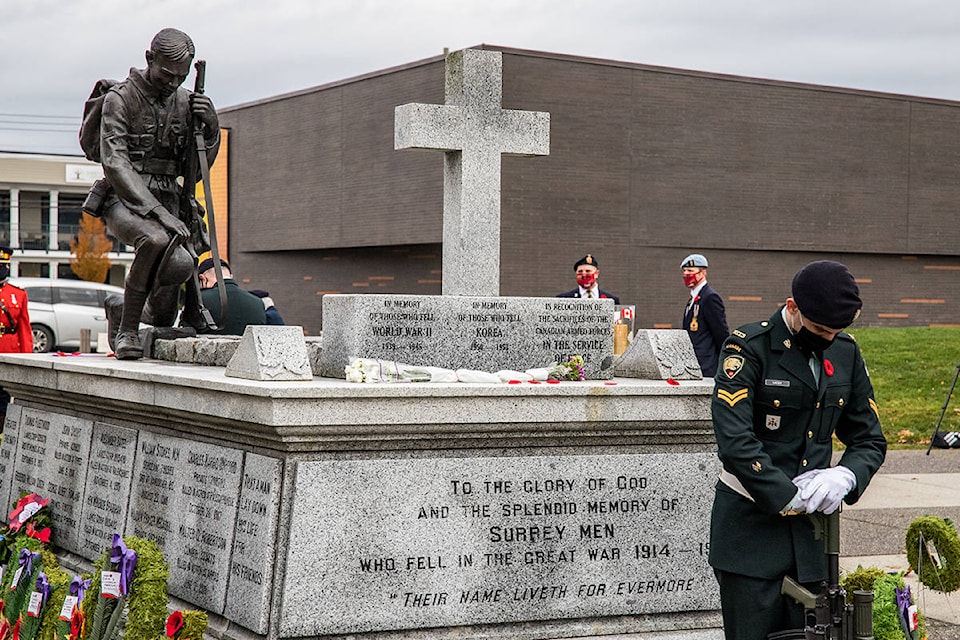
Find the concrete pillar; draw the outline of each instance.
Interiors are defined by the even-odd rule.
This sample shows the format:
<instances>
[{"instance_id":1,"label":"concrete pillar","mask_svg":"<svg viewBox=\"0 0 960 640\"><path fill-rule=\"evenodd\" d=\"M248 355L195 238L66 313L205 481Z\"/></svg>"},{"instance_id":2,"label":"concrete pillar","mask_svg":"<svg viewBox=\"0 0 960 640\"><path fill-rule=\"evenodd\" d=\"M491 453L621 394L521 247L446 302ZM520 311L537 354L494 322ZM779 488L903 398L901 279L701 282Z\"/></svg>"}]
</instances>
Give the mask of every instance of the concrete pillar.
<instances>
[{"instance_id":1,"label":"concrete pillar","mask_svg":"<svg viewBox=\"0 0 960 640\"><path fill-rule=\"evenodd\" d=\"M53 251L58 250L59 209L59 190L51 190L49 193L49 200L50 202L48 215L49 225L49 233L47 246L48 250Z\"/></svg>"},{"instance_id":2,"label":"concrete pillar","mask_svg":"<svg viewBox=\"0 0 960 640\"><path fill-rule=\"evenodd\" d=\"M20 225L19 212L20 206L19 204L20 190L13 187L10 191L10 246L15 249L20 247Z\"/></svg>"}]
</instances>

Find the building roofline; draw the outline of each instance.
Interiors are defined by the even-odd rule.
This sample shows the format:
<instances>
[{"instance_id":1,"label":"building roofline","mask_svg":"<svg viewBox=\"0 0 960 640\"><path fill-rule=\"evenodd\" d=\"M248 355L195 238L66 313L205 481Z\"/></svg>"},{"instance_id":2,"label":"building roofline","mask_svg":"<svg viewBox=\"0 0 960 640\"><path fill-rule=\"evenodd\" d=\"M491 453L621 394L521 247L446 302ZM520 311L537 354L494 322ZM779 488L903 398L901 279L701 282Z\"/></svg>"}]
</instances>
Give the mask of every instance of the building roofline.
<instances>
[{"instance_id":1,"label":"building roofline","mask_svg":"<svg viewBox=\"0 0 960 640\"><path fill-rule=\"evenodd\" d=\"M620 68L680 76L789 88L841 94L868 96L882 99L905 100L934 104L956 106L958 101L924 96L801 82L678 68L561 53L556 53L482 43L468 48L498 51L507 54ZM260 105L310 94L442 61L446 55L441 54L419 60L303 89L219 109L220 113L227 113Z\"/></svg>"},{"instance_id":2,"label":"building roofline","mask_svg":"<svg viewBox=\"0 0 960 640\"><path fill-rule=\"evenodd\" d=\"M80 155L45 153L40 153L24 151L16 151L0 150L0 159L10 159L50 161L65 162L75 162L93 165L98 164L87 160L84 156Z\"/></svg>"},{"instance_id":3,"label":"building roofline","mask_svg":"<svg viewBox=\"0 0 960 640\"><path fill-rule=\"evenodd\" d=\"M218 109L218 113L227 113L265 104L277 101L298 97L362 81L368 79L387 75L401 71L445 60L445 53L435 56L362 74L299 90L294 91Z\"/></svg>"},{"instance_id":4,"label":"building roofline","mask_svg":"<svg viewBox=\"0 0 960 640\"><path fill-rule=\"evenodd\" d=\"M956 106L959 101L932 97L829 85L722 73L678 68L600 58L548 52L488 44L482 44L471 48L500 51L504 53L534 57L624 68L673 75L721 80L727 81L837 93L868 96L889 99L917 101Z\"/></svg>"}]
</instances>

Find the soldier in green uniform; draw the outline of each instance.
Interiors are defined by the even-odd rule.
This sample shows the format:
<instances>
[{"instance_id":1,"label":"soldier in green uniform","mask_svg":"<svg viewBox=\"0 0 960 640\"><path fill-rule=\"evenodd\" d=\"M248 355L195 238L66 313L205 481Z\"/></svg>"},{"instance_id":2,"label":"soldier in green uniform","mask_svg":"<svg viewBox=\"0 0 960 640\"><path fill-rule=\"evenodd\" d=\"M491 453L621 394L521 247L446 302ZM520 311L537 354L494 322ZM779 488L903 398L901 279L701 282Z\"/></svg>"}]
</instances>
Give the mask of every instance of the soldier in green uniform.
<instances>
[{"instance_id":1,"label":"soldier in green uniform","mask_svg":"<svg viewBox=\"0 0 960 640\"><path fill-rule=\"evenodd\" d=\"M811 521L800 513L833 513L844 499L849 505L857 501L885 458L886 446L869 377L857 343L843 330L858 317L862 305L854 278L842 263L816 260L797 272L785 305L767 321L746 325L732 332L723 345L712 403L712 415L722 467L712 512L710 560L719 581L725 635L728 640L766 640L769 633L804 627L802 608L780 592L783 576L790 576L815 593L827 575L823 544L815 539ZM831 467L833 434L846 446L838 465Z\"/></svg>"}]
</instances>

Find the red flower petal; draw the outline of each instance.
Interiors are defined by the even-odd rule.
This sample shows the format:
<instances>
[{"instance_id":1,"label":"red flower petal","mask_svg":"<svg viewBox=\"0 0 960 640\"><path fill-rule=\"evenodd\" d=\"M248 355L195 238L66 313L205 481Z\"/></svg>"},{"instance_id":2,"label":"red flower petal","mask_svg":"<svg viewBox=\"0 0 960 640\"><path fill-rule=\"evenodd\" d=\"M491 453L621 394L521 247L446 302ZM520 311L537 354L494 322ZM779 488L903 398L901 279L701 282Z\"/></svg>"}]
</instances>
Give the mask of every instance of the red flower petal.
<instances>
[{"instance_id":1,"label":"red flower petal","mask_svg":"<svg viewBox=\"0 0 960 640\"><path fill-rule=\"evenodd\" d=\"M183 615L181 611L177 610L170 614L166 622L166 633L167 637L174 638L179 631L183 628L184 624Z\"/></svg>"},{"instance_id":2,"label":"red flower petal","mask_svg":"<svg viewBox=\"0 0 960 640\"><path fill-rule=\"evenodd\" d=\"M835 370L833 365L831 361L827 359L824 359L824 370L827 376L832 376Z\"/></svg>"},{"instance_id":3,"label":"red flower petal","mask_svg":"<svg viewBox=\"0 0 960 640\"><path fill-rule=\"evenodd\" d=\"M559 384L560 382L559 380L553 379L548 379L546 382L549 384Z\"/></svg>"},{"instance_id":4,"label":"red flower petal","mask_svg":"<svg viewBox=\"0 0 960 640\"><path fill-rule=\"evenodd\" d=\"M669 385L679 386L680 384L677 380L670 378L666 379L666 381Z\"/></svg>"}]
</instances>

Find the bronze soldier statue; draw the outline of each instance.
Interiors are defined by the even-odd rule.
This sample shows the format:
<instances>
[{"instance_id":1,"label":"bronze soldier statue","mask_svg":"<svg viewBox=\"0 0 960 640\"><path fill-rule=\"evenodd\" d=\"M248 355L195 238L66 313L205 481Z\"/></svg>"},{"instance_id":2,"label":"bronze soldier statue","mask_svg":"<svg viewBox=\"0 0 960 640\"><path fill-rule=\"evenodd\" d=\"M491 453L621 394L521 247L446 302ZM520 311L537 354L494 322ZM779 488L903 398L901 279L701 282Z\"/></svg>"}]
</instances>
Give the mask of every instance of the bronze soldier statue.
<instances>
[{"instance_id":1,"label":"bronze soldier statue","mask_svg":"<svg viewBox=\"0 0 960 640\"><path fill-rule=\"evenodd\" d=\"M195 274L196 255L209 248L201 210L192 195L201 176L197 168L193 126L202 126L205 155L209 164L214 163L220 144L219 121L210 97L180 87L189 73L196 49L188 34L169 27L157 33L146 52L146 69L131 69L128 77L120 82L100 81L85 109L84 128L99 115L99 144L84 146L85 130L81 128L81 143L89 158L101 161L106 179L93 186L83 209L102 218L111 234L136 251L126 279L123 300L107 302L110 335L117 359L139 359L144 355L138 331L140 321L158 327L170 327L175 323L181 284L188 283L183 320L194 327L203 327ZM95 109L90 106L99 98Z\"/></svg>"}]
</instances>

